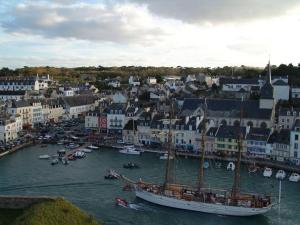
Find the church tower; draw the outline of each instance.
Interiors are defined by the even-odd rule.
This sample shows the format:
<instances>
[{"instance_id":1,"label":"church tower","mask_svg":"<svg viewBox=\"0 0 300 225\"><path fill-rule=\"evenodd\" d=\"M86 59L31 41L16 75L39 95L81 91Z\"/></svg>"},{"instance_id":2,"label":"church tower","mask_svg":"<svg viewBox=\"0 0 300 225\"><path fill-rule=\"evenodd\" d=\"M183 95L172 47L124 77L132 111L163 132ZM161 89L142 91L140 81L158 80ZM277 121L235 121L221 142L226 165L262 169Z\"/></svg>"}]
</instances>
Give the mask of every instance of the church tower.
<instances>
[{"instance_id":1,"label":"church tower","mask_svg":"<svg viewBox=\"0 0 300 225\"><path fill-rule=\"evenodd\" d=\"M271 82L271 69L270 60L267 67L267 71L266 82L261 89L261 93L259 102L261 110L262 109L272 109L274 105L274 89Z\"/></svg>"}]
</instances>

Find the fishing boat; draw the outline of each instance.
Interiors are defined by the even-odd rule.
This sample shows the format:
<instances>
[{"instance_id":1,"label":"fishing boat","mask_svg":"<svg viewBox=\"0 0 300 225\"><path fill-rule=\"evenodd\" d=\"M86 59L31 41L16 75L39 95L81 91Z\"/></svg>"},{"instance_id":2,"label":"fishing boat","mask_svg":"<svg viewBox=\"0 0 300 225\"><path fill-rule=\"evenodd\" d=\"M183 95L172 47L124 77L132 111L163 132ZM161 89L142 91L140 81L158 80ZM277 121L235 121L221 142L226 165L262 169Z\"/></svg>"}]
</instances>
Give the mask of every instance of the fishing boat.
<instances>
[{"instance_id":1,"label":"fishing boat","mask_svg":"<svg viewBox=\"0 0 300 225\"><path fill-rule=\"evenodd\" d=\"M169 156L168 153L164 153L164 154L160 156L160 159L163 160L174 159L174 157L173 156Z\"/></svg>"},{"instance_id":2,"label":"fishing boat","mask_svg":"<svg viewBox=\"0 0 300 225\"><path fill-rule=\"evenodd\" d=\"M267 166L264 170L263 175L265 177L270 178L272 175L272 169L268 167Z\"/></svg>"},{"instance_id":3,"label":"fishing boat","mask_svg":"<svg viewBox=\"0 0 300 225\"><path fill-rule=\"evenodd\" d=\"M41 155L40 154L39 159L49 159L51 157L48 155Z\"/></svg>"},{"instance_id":4,"label":"fishing boat","mask_svg":"<svg viewBox=\"0 0 300 225\"><path fill-rule=\"evenodd\" d=\"M227 170L234 171L235 169L235 164L233 162L229 162L227 166Z\"/></svg>"},{"instance_id":5,"label":"fishing boat","mask_svg":"<svg viewBox=\"0 0 300 225\"><path fill-rule=\"evenodd\" d=\"M278 179L283 180L286 176L286 172L283 170L278 170L275 176L277 180Z\"/></svg>"},{"instance_id":6,"label":"fishing boat","mask_svg":"<svg viewBox=\"0 0 300 225\"><path fill-rule=\"evenodd\" d=\"M183 184L174 183L172 173L171 160L167 160L164 183L160 184L156 184L145 182L141 180L137 182L132 181L124 176L121 177L128 183L131 183L134 188L136 197L140 198L146 201L163 206L194 211L217 214L235 216L249 216L261 214L268 212L272 207L271 196L269 195L250 193L242 193L240 190L240 169L242 153L241 148L242 140L243 136L241 131L238 140L238 150L236 153L237 160L235 169L233 187L229 190L223 190L207 188L204 185L204 171L203 167L205 156L204 149L205 143L204 139L206 128L206 100L204 116L202 118L203 123L201 135L201 144L202 148L200 160L199 173L197 185L196 187L190 186ZM172 120L170 115L168 142L168 154L174 154L171 147L172 139L172 135L171 130ZM242 115L239 123L242 124Z\"/></svg>"},{"instance_id":7,"label":"fishing boat","mask_svg":"<svg viewBox=\"0 0 300 225\"><path fill-rule=\"evenodd\" d=\"M140 155L140 151L136 150L134 147L130 147L126 146L127 147L124 147L120 150L118 151L123 154L136 155Z\"/></svg>"},{"instance_id":8,"label":"fishing boat","mask_svg":"<svg viewBox=\"0 0 300 225\"><path fill-rule=\"evenodd\" d=\"M300 175L297 173L292 173L289 178L289 181L292 182L299 182L300 178Z\"/></svg>"}]
</instances>

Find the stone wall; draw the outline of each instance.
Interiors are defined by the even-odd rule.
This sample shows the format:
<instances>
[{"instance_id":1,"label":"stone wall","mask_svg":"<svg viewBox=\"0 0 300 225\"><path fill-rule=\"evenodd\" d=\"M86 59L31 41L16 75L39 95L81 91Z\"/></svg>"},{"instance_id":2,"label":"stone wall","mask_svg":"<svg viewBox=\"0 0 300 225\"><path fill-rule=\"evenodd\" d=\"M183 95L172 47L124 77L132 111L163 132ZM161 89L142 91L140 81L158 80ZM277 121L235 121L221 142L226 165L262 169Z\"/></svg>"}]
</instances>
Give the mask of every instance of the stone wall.
<instances>
[{"instance_id":1,"label":"stone wall","mask_svg":"<svg viewBox=\"0 0 300 225\"><path fill-rule=\"evenodd\" d=\"M40 196L0 196L0 208L13 209L19 209L28 207L34 204L43 202L48 201L53 201L57 198L56 197Z\"/></svg>"}]
</instances>

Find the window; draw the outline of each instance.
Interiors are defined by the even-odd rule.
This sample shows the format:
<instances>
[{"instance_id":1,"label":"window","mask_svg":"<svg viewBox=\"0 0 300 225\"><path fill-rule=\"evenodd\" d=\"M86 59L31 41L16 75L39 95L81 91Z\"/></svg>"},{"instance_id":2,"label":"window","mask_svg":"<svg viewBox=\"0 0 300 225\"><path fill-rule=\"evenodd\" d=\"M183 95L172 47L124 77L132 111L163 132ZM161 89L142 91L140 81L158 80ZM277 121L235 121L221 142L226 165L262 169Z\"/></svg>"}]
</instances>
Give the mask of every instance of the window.
<instances>
[{"instance_id":1,"label":"window","mask_svg":"<svg viewBox=\"0 0 300 225\"><path fill-rule=\"evenodd\" d=\"M295 140L298 140L298 135L296 133L295 138Z\"/></svg>"},{"instance_id":2,"label":"window","mask_svg":"<svg viewBox=\"0 0 300 225\"><path fill-rule=\"evenodd\" d=\"M294 149L298 149L298 143L294 143Z\"/></svg>"}]
</instances>

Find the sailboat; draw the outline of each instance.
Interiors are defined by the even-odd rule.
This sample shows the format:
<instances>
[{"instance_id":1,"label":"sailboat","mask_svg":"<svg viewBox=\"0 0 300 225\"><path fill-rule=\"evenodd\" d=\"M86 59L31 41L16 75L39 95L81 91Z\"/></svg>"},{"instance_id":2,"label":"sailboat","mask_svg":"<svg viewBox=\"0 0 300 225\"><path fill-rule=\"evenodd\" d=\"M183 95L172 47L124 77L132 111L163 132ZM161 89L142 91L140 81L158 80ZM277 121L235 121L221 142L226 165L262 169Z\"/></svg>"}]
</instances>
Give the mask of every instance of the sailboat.
<instances>
[{"instance_id":1,"label":"sailboat","mask_svg":"<svg viewBox=\"0 0 300 225\"><path fill-rule=\"evenodd\" d=\"M205 156L204 145L205 147L205 142L204 138L206 129L206 117L207 105L205 99L205 110L203 118L203 125L201 135L201 144L202 150L200 160L198 183L197 187L194 187L182 184L172 182L171 175L171 162L170 157L172 156L171 145L172 136L171 129L172 120L170 115L170 122L168 140L168 158L166 168L165 179L163 184L157 184L147 183L141 180L137 182L134 182L123 176L123 178L133 185L136 197L140 198L144 200L158 205L175 208L214 214L237 216L251 216L266 213L272 208L271 197L270 195L246 193L240 192L240 170L242 151L241 153L242 133L239 136L238 145L237 160L232 190L225 190L213 189L204 187L204 170L203 168ZM242 124L242 106L241 111L240 124Z\"/></svg>"}]
</instances>

